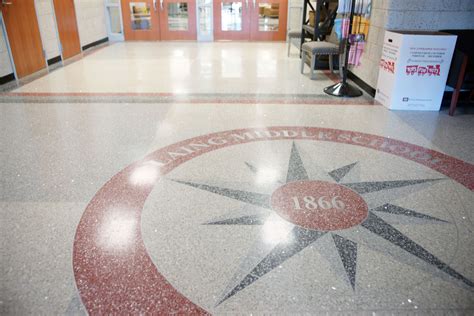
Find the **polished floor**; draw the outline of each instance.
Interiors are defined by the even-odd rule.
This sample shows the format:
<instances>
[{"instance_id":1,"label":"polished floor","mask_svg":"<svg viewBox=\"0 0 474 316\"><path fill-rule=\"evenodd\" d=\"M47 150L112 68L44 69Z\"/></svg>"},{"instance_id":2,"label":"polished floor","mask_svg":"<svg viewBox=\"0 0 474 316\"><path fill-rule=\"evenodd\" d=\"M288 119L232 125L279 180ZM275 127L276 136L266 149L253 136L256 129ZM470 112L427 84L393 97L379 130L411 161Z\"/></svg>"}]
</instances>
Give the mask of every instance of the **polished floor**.
<instances>
[{"instance_id":1,"label":"polished floor","mask_svg":"<svg viewBox=\"0 0 474 316\"><path fill-rule=\"evenodd\" d=\"M53 73L20 88L16 92L59 92L118 93L236 93L307 94L322 93L321 89L315 89L315 84L327 84L327 76L323 75L313 82L306 77L299 75L298 50L293 46L293 58L287 58L284 44L261 43L244 43L214 42L197 44L190 42L183 42L178 45L172 42L164 42L158 45L152 42L142 42L137 44L121 43L97 51L93 54ZM306 68L306 74L310 69Z\"/></svg>"},{"instance_id":2,"label":"polished floor","mask_svg":"<svg viewBox=\"0 0 474 316\"><path fill-rule=\"evenodd\" d=\"M391 112L365 96L355 99L334 99L321 91L338 79L326 71L318 71L315 80L300 74L297 49L287 58L284 43L161 43L119 43L106 46L36 79L25 82L0 95L1 189L1 257L0 314L208 314L437 314L474 314L474 116L463 112L451 118L444 112Z\"/></svg>"}]
</instances>

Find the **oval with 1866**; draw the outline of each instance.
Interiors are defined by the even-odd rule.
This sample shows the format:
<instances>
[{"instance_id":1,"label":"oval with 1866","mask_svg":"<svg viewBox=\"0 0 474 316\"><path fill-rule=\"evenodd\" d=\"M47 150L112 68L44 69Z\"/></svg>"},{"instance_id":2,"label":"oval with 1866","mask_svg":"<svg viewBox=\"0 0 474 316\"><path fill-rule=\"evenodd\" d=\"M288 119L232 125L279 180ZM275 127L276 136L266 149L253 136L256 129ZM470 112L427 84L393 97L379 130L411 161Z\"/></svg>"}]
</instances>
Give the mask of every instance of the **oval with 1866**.
<instances>
[{"instance_id":1,"label":"oval with 1866","mask_svg":"<svg viewBox=\"0 0 474 316\"><path fill-rule=\"evenodd\" d=\"M323 181L318 181L307 180L291 182L286 184L274 191L271 197L271 205L273 210L284 219L292 223L304 228L321 231L332 231L345 229L356 226L365 220L368 214L368 207L365 201L359 194L348 188L339 184Z\"/></svg>"}]
</instances>

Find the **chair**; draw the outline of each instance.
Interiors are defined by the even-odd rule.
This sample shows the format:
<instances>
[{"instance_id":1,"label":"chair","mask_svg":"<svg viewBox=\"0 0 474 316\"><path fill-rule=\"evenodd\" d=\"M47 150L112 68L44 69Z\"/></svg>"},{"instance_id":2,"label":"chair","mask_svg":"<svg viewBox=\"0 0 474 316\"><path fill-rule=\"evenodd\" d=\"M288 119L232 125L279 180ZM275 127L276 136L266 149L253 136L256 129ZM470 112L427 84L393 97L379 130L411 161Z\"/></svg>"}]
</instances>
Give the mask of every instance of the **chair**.
<instances>
[{"instance_id":1,"label":"chair","mask_svg":"<svg viewBox=\"0 0 474 316\"><path fill-rule=\"evenodd\" d=\"M450 73L448 78L447 85L453 87L453 92L450 105L449 111L449 115L453 116L457 107L458 100L460 95L461 91L470 91L470 98L471 100L474 93L474 74L472 68L472 61L471 64L468 55L456 49L454 53L453 58L450 69Z\"/></svg>"},{"instance_id":2,"label":"chair","mask_svg":"<svg viewBox=\"0 0 474 316\"><path fill-rule=\"evenodd\" d=\"M454 53L447 81L447 85L453 88L453 92L448 115L453 116L455 112L460 94L463 91L471 93L469 97L471 101L474 96L474 30L443 30L442 32L453 34L458 36Z\"/></svg>"},{"instance_id":3,"label":"chair","mask_svg":"<svg viewBox=\"0 0 474 316\"><path fill-rule=\"evenodd\" d=\"M310 65L310 69L311 79L314 79L314 70L317 56L325 55L329 56L329 67L332 74L333 72L333 58L335 55L339 56L339 73L342 78L342 70L344 46L343 41L336 43L334 40L334 36L330 36L329 39L335 42L325 41L313 41L307 42L302 45L301 68L301 74L305 73L304 72L304 66L306 59L306 55L310 56L311 60Z\"/></svg>"},{"instance_id":4,"label":"chair","mask_svg":"<svg viewBox=\"0 0 474 316\"><path fill-rule=\"evenodd\" d=\"M289 58L290 54L291 44L291 40L296 38L299 39L301 38L302 34L302 32L300 31L288 31L287 38L288 36L288 50L287 55Z\"/></svg>"}]
</instances>

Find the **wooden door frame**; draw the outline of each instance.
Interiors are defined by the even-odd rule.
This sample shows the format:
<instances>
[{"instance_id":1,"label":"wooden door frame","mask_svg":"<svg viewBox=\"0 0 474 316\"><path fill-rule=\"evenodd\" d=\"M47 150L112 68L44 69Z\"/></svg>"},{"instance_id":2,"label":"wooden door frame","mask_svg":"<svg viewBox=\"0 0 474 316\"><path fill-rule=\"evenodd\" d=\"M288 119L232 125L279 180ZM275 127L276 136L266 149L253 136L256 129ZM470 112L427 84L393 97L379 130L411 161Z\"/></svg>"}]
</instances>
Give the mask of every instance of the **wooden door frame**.
<instances>
[{"instance_id":1,"label":"wooden door frame","mask_svg":"<svg viewBox=\"0 0 474 316\"><path fill-rule=\"evenodd\" d=\"M123 29L124 37L126 41L131 41L135 40L142 41L151 41L160 40L160 28L159 7L159 0L154 1L152 0L142 0L139 2L146 2L150 7L150 13L151 17L152 29L148 31L135 31L131 29L131 15L129 3L133 0L121 0L120 2L122 15ZM155 5L157 6L155 10Z\"/></svg>"},{"instance_id":2,"label":"wooden door frame","mask_svg":"<svg viewBox=\"0 0 474 316\"><path fill-rule=\"evenodd\" d=\"M250 40L250 30L251 6L251 0L213 0L213 16L214 40ZM221 31L222 24L221 4L224 3L228 3L231 2L242 2L242 31Z\"/></svg>"},{"instance_id":3,"label":"wooden door frame","mask_svg":"<svg viewBox=\"0 0 474 316\"><path fill-rule=\"evenodd\" d=\"M286 41L287 23L288 15L288 1L284 0L253 0L256 6L252 8L251 20L250 25L250 41ZM279 28L277 32L269 31L259 31L259 3L279 4Z\"/></svg>"},{"instance_id":4,"label":"wooden door frame","mask_svg":"<svg viewBox=\"0 0 474 316\"><path fill-rule=\"evenodd\" d=\"M160 20L160 26L161 40L197 40L197 0L163 0L163 7L159 8ZM167 5L170 3L179 3L182 2L186 2L188 6L188 31L168 31L168 22Z\"/></svg>"}]
</instances>

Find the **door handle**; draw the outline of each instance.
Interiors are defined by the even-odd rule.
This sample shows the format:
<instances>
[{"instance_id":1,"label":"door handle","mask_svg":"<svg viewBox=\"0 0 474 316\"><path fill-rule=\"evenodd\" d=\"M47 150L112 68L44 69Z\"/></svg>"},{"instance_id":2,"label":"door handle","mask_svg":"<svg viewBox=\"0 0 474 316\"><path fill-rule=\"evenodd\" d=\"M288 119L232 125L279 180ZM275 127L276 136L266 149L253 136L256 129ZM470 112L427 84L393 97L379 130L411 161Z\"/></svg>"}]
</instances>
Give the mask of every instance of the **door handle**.
<instances>
[{"instance_id":1,"label":"door handle","mask_svg":"<svg viewBox=\"0 0 474 316\"><path fill-rule=\"evenodd\" d=\"M247 11L249 7L249 3L248 0L246 0L246 7Z\"/></svg>"},{"instance_id":2,"label":"door handle","mask_svg":"<svg viewBox=\"0 0 474 316\"><path fill-rule=\"evenodd\" d=\"M255 10L256 6L256 0L253 0L253 7Z\"/></svg>"},{"instance_id":3,"label":"door handle","mask_svg":"<svg viewBox=\"0 0 474 316\"><path fill-rule=\"evenodd\" d=\"M160 0L160 7L163 12L164 9L164 0Z\"/></svg>"},{"instance_id":4,"label":"door handle","mask_svg":"<svg viewBox=\"0 0 474 316\"><path fill-rule=\"evenodd\" d=\"M156 0L153 0L153 6L155 13L157 11Z\"/></svg>"}]
</instances>

